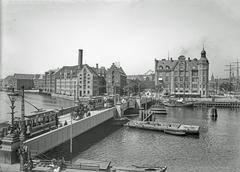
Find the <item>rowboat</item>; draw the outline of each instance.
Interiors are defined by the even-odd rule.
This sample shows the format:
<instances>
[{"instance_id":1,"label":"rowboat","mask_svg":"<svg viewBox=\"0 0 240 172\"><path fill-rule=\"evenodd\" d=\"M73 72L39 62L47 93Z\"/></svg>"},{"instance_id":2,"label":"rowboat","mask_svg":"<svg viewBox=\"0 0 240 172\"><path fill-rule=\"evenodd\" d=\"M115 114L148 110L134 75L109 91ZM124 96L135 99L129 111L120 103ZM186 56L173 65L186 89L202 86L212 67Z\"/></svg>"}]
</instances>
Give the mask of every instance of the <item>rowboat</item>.
<instances>
[{"instance_id":1,"label":"rowboat","mask_svg":"<svg viewBox=\"0 0 240 172\"><path fill-rule=\"evenodd\" d=\"M165 129L164 132L165 133L173 135L181 136L185 136L186 134L186 132L185 131L177 130L169 129Z\"/></svg>"},{"instance_id":2,"label":"rowboat","mask_svg":"<svg viewBox=\"0 0 240 172\"><path fill-rule=\"evenodd\" d=\"M129 119L125 117L120 117L122 118L116 118L114 119L112 124L115 125L123 125L127 123L128 121L129 123Z\"/></svg>"},{"instance_id":3,"label":"rowboat","mask_svg":"<svg viewBox=\"0 0 240 172\"><path fill-rule=\"evenodd\" d=\"M133 167L113 167L111 170L111 171L116 172L164 172L168 169L167 168L166 166L160 167L145 167L137 166L133 165Z\"/></svg>"}]
</instances>

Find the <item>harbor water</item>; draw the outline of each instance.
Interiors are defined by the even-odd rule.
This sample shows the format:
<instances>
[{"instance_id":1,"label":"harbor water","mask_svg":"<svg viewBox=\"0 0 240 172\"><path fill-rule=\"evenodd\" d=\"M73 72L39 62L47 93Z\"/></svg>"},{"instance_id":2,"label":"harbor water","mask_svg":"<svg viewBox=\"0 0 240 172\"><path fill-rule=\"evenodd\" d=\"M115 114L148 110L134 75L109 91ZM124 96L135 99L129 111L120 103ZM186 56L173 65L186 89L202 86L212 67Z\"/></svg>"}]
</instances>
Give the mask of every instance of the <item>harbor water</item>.
<instances>
[{"instance_id":1,"label":"harbor water","mask_svg":"<svg viewBox=\"0 0 240 172\"><path fill-rule=\"evenodd\" d=\"M47 153L46 156L56 157L63 156L70 157L75 161L80 158L95 160L104 160L111 161L112 165L125 166L137 165L142 166L148 165L153 166L168 166L168 171L172 172L177 171L208 171L212 172L219 171L240 171L240 111L229 109L218 109L218 116L217 120L211 120L211 110L207 108L167 108L168 113L166 116L162 115L157 116L157 120L164 122L173 122L196 125L200 125L200 133L199 137L187 136L182 137L178 136L168 135L162 132L136 129L125 127L121 127L112 125L108 122L94 130L90 131L85 135L81 136L73 141L73 149L74 153L70 156L69 151L69 142ZM35 94L26 94L26 98L37 107L45 108L57 108L69 106L73 104L70 100L57 99L46 96ZM6 93L0 91L0 118L1 122L5 121L10 119L10 114L9 101ZM35 109L27 105L25 110L29 113ZM20 100L16 105L20 114Z\"/></svg>"}]
</instances>

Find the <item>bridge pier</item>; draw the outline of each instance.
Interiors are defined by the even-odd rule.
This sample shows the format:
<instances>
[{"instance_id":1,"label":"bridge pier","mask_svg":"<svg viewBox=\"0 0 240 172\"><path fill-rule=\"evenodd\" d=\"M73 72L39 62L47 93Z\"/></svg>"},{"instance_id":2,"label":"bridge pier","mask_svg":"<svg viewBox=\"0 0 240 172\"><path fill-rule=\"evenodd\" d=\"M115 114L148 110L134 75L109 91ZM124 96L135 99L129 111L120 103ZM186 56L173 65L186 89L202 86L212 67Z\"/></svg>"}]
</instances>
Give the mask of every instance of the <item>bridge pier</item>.
<instances>
[{"instance_id":1,"label":"bridge pier","mask_svg":"<svg viewBox=\"0 0 240 172\"><path fill-rule=\"evenodd\" d=\"M136 108L140 109L141 107L141 99L142 98L138 97L136 99Z\"/></svg>"},{"instance_id":2,"label":"bridge pier","mask_svg":"<svg viewBox=\"0 0 240 172\"><path fill-rule=\"evenodd\" d=\"M19 157L18 159L17 153L20 143L19 139L19 135L12 133L2 139L2 146L0 150L0 161L1 163L12 164L18 162L19 162Z\"/></svg>"},{"instance_id":3,"label":"bridge pier","mask_svg":"<svg viewBox=\"0 0 240 172\"><path fill-rule=\"evenodd\" d=\"M115 106L117 111L118 117L122 117L123 116L123 112L122 107L120 102L117 102Z\"/></svg>"}]
</instances>

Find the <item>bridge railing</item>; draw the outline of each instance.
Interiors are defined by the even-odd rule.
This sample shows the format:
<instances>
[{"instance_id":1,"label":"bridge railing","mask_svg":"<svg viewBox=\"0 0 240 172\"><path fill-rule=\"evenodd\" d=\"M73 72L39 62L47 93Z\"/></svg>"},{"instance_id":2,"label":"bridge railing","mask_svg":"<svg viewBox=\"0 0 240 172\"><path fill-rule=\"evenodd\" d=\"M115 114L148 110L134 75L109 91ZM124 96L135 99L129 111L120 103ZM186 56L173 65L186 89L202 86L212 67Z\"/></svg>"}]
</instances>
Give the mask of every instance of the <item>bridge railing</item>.
<instances>
[{"instance_id":1,"label":"bridge railing","mask_svg":"<svg viewBox=\"0 0 240 172\"><path fill-rule=\"evenodd\" d=\"M33 138L25 141L25 145L27 145L33 155L37 155L41 153L43 153L61 144L70 139L70 137L71 125L67 125L60 128L51 131ZM72 125L72 137L75 137L102 123L113 117L114 113L116 112L116 108L110 108L94 115L85 118L78 121L74 121Z\"/></svg>"}]
</instances>

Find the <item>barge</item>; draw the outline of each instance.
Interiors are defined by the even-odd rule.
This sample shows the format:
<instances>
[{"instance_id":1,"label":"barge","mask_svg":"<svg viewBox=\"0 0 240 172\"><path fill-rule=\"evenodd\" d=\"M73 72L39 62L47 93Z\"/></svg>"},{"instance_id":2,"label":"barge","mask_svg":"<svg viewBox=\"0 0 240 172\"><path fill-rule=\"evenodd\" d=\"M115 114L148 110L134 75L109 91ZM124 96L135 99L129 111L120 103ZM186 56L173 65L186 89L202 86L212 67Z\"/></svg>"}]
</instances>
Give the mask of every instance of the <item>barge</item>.
<instances>
[{"instance_id":1,"label":"barge","mask_svg":"<svg viewBox=\"0 0 240 172\"><path fill-rule=\"evenodd\" d=\"M172 131L185 132L187 134L194 134L198 135L199 134L200 126L192 125L186 125L178 123L169 123L146 121L137 121L135 120L131 121L124 125L132 128L136 128L149 130L162 131L162 132L172 130Z\"/></svg>"}]
</instances>

